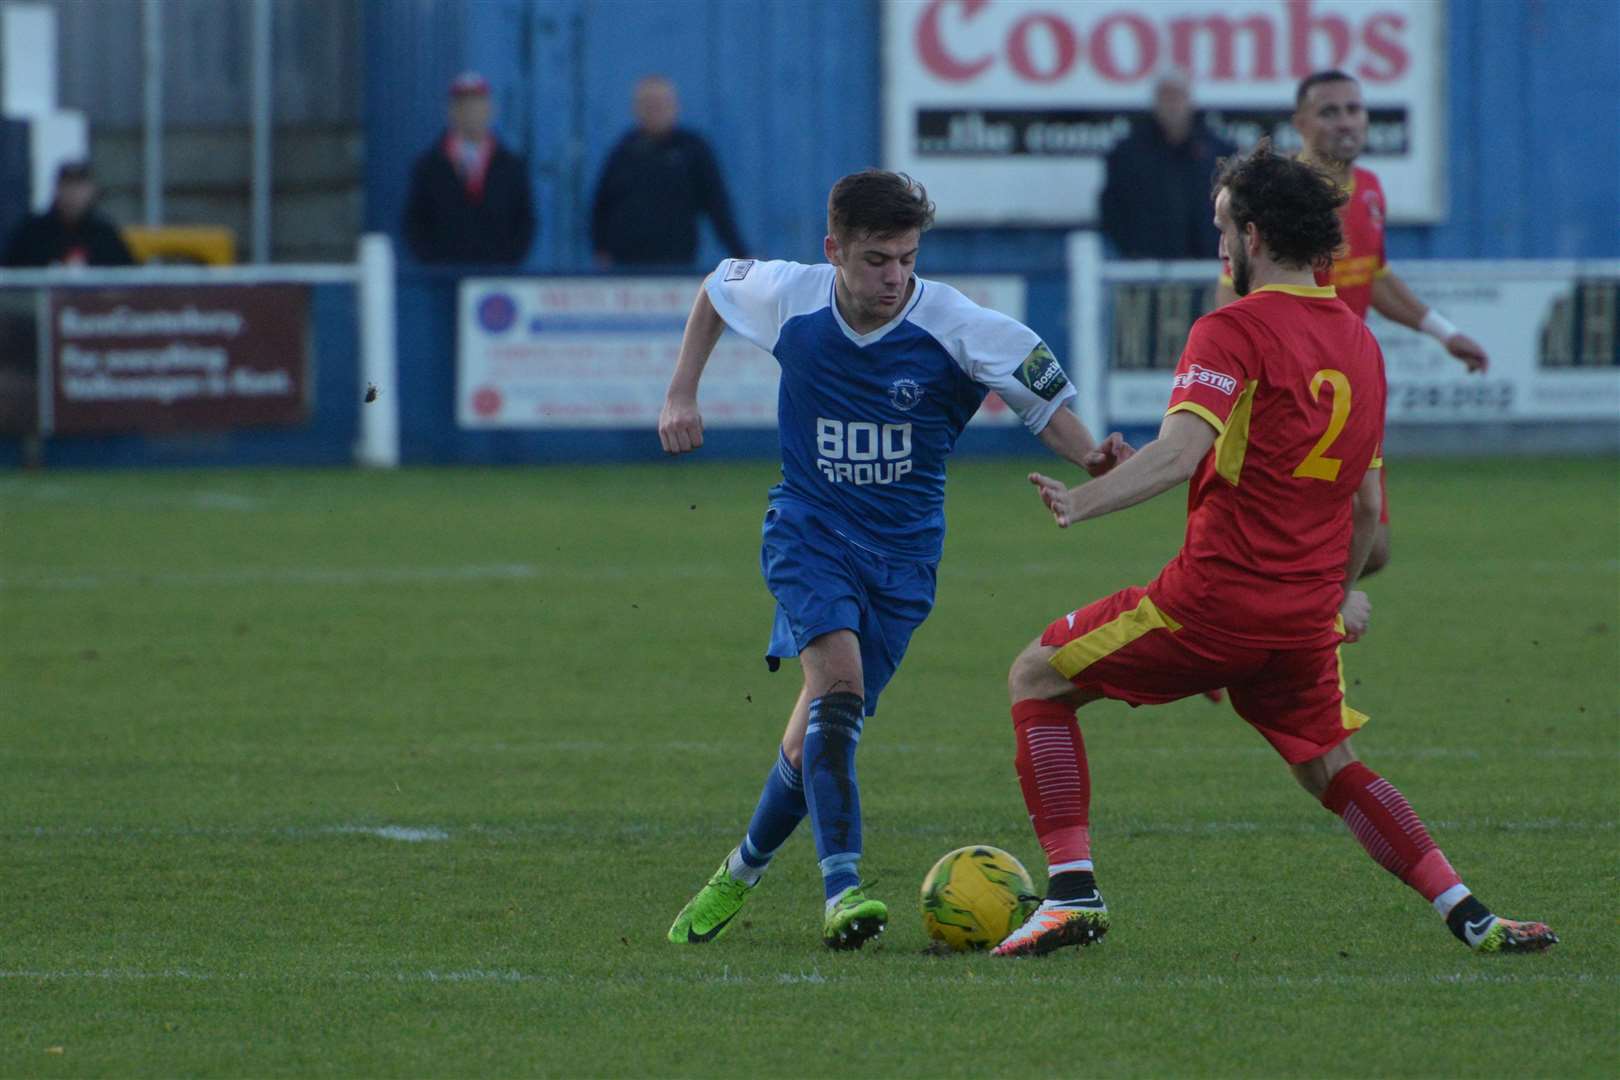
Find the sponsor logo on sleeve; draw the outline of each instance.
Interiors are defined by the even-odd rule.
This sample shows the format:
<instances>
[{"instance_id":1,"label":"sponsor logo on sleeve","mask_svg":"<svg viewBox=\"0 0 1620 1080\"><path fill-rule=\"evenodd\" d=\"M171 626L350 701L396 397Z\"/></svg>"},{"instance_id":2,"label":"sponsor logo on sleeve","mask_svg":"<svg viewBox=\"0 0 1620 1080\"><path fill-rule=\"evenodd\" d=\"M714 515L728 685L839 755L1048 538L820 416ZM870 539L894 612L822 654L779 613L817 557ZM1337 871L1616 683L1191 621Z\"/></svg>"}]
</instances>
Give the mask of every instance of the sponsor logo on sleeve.
<instances>
[{"instance_id":1,"label":"sponsor logo on sleeve","mask_svg":"<svg viewBox=\"0 0 1620 1080\"><path fill-rule=\"evenodd\" d=\"M741 281L746 277L755 264L755 259L737 260L733 259L723 278L724 282Z\"/></svg>"},{"instance_id":2,"label":"sponsor logo on sleeve","mask_svg":"<svg viewBox=\"0 0 1620 1080\"><path fill-rule=\"evenodd\" d=\"M1018 380L1043 400L1052 401L1069 384L1061 364L1044 343L1039 343L1022 362L1016 372Z\"/></svg>"},{"instance_id":3,"label":"sponsor logo on sleeve","mask_svg":"<svg viewBox=\"0 0 1620 1080\"><path fill-rule=\"evenodd\" d=\"M1184 372L1177 373L1173 380L1173 389L1177 390L1195 386L1208 386L1230 397L1237 390L1237 380L1233 377L1201 366L1195 363Z\"/></svg>"}]
</instances>

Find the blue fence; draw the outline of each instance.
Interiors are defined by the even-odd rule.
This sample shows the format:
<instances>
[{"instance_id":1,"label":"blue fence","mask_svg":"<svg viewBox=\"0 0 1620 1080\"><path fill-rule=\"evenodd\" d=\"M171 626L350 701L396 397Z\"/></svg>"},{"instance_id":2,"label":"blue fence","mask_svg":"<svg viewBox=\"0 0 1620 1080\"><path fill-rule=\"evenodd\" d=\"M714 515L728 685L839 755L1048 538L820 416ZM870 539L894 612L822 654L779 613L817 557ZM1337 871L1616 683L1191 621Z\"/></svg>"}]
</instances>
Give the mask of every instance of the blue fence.
<instances>
[{"instance_id":1,"label":"blue fence","mask_svg":"<svg viewBox=\"0 0 1620 1080\"><path fill-rule=\"evenodd\" d=\"M505 270L407 268L397 279L398 386L401 461L409 465L657 460L662 456L655 431L645 430L473 431L459 427L455 417L457 300L461 278ZM187 434L50 437L41 444L40 462L49 467L290 465L343 466L353 463L361 395L356 328L356 290L351 286L312 286L312 399L309 423L296 428L264 428ZM1066 272L1025 275L1029 323L1061 354L1068 339ZM703 457L717 459L773 456L777 450L776 431L718 428L708 434ZM963 453L1029 452L1037 445L1021 428L970 428L958 446ZM27 450L22 439L0 437L0 467L22 465Z\"/></svg>"},{"instance_id":2,"label":"blue fence","mask_svg":"<svg viewBox=\"0 0 1620 1080\"><path fill-rule=\"evenodd\" d=\"M529 267L560 271L588 265L586 224L592 188L608 149L629 124L630 84L646 72L667 72L681 88L685 120L712 139L726 173L745 237L761 254L817 261L825 193L838 175L880 161L881 74L878 0L748 3L724 0L440 0L413 4L375 3L366 6L367 228L396 231L410 163L443 125L446 82L461 68L480 68L490 77L506 137L529 158L542 222ZM1446 16L1450 218L1439 225L1392 229L1389 248L1393 258L1611 257L1620 254L1620 9L1614 0L1450 0ZM970 266L979 271L1051 269L1062 266L1062 231L1032 230L942 230L930 238L928 257L938 265ZM723 253L709 240L700 258L710 265Z\"/></svg>"},{"instance_id":3,"label":"blue fence","mask_svg":"<svg viewBox=\"0 0 1620 1080\"><path fill-rule=\"evenodd\" d=\"M455 463L476 464L551 462L596 462L655 459L661 455L656 433L650 430L502 431L471 431L458 428L455 417L456 386L455 345L458 286L464 272L417 268L401 272L398 288L400 356L401 458L405 464ZM1061 353L1068 338L1066 272L1025 275L1029 324ZM776 431L717 428L706 433L704 458L769 457L777 452ZM971 428L959 445L961 453L1028 452L1038 446L1022 428Z\"/></svg>"},{"instance_id":4,"label":"blue fence","mask_svg":"<svg viewBox=\"0 0 1620 1080\"><path fill-rule=\"evenodd\" d=\"M249 466L256 465L351 466L359 427L358 410L362 391L359 373L355 289L354 285L310 285L311 393L309 420L302 426L151 435L65 436L47 438L38 445L38 463L51 468L126 466ZM0 437L0 468L23 465L30 456L28 442L18 437Z\"/></svg>"}]
</instances>

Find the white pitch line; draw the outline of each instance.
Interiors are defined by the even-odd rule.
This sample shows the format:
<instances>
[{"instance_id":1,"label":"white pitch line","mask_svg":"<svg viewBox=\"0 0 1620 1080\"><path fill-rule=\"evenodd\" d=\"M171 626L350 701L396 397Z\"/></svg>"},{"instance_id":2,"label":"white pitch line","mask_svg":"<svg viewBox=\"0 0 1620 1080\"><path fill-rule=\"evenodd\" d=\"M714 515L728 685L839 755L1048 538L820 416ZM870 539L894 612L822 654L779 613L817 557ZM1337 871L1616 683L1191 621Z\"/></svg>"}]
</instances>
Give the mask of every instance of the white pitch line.
<instances>
[{"instance_id":1,"label":"white pitch line","mask_svg":"<svg viewBox=\"0 0 1620 1080\"><path fill-rule=\"evenodd\" d=\"M72 591L114 587L177 588L279 585L362 586L408 583L436 583L494 579L538 579L593 583L631 581L653 576L665 579L757 582L757 577L746 561L714 563L675 562L665 566L571 566L518 563L482 565L395 567L239 567L197 572L150 572L120 568L81 574L63 573L51 567L15 568L0 580L0 590ZM1620 559L1588 561L1538 561L1487 560L1468 564L1468 569L1493 568L1536 574L1567 574L1585 576L1620 573ZM1011 575L1044 578L1073 569L1068 564L1037 562L1002 566L992 571L944 566L941 577L948 581L1002 580ZM229 500L240 497L221 494L198 497Z\"/></svg>"},{"instance_id":2,"label":"white pitch line","mask_svg":"<svg viewBox=\"0 0 1620 1080\"><path fill-rule=\"evenodd\" d=\"M0 579L0 590L33 591L76 591L109 588L171 588L252 587L264 585L351 587L414 583L437 584L487 580L550 580L593 584L638 580L652 572L643 567L615 566L551 566L528 563L437 566L324 568L320 567L246 567L194 572L146 572L123 569L64 575L47 568L9 568L13 571ZM747 576L747 570L712 564L674 566L655 571L658 577L686 580L719 580Z\"/></svg>"},{"instance_id":3,"label":"white pitch line","mask_svg":"<svg viewBox=\"0 0 1620 1080\"><path fill-rule=\"evenodd\" d=\"M632 746L601 740L560 740L552 742L512 743L501 742L447 748L473 754L623 754L628 750L644 754L685 753L732 755L738 752L737 742L686 740L638 741ZM1278 755L1268 746L1247 746L1112 746L1097 752L1097 759L1103 761L1142 757L1159 758L1273 760ZM1378 748L1373 756L1380 760L1453 760L1476 762L1509 755L1486 754L1476 749L1459 747ZM945 743L890 743L877 738L861 743L862 755L961 757L962 746ZM1620 751L1599 747L1549 747L1525 751L1513 750L1511 758L1520 759L1608 762L1620 761Z\"/></svg>"},{"instance_id":4,"label":"white pitch line","mask_svg":"<svg viewBox=\"0 0 1620 1080\"><path fill-rule=\"evenodd\" d=\"M1458 578L1483 572L1527 573L1541 575L1583 575L1620 573L1620 559L1572 560L1491 558L1474 560L1446 558L1426 558L1407 553L1400 565L1410 573L1421 566L1425 571L1445 573L1448 568ZM1002 580L1011 575L1032 576L1061 581L1075 574L1081 564L1061 561L1029 561L1018 563L1000 563L993 566L955 564L947 555L940 568L941 583L953 580L990 581ZM1084 564L1085 571L1131 572L1133 568L1138 575L1151 578L1162 564L1162 559L1130 560L1105 557L1101 560L1087 559ZM1164 557L1174 554L1170 549Z\"/></svg>"},{"instance_id":5,"label":"white pitch line","mask_svg":"<svg viewBox=\"0 0 1620 1080\"><path fill-rule=\"evenodd\" d=\"M520 841L529 837L588 836L592 838L630 840L684 838L734 834L736 825L540 821L522 824L468 824L456 826L302 826L262 828L227 826L26 826L0 829L0 840L82 840L97 841L277 838L299 840L328 840L339 837L366 836L406 843L443 842L466 836ZM1341 821L1323 812L1310 813L1310 804L1302 801L1300 819L1289 821L1240 819L1208 821L1122 819L1093 821L1093 836L1107 841L1160 836L1209 837L1236 834L1303 835L1337 835L1345 829ZM1590 834L1611 832L1620 827L1618 820L1577 820L1553 817L1520 819L1482 818L1428 819L1430 830L1445 832L1569 833ZM958 821L934 825L886 826L881 834L899 838L959 835L965 827Z\"/></svg>"},{"instance_id":6,"label":"white pitch line","mask_svg":"<svg viewBox=\"0 0 1620 1080\"><path fill-rule=\"evenodd\" d=\"M1310 976L1253 974L1247 975L1176 974L1146 978L1119 975L1081 976L1089 990L1108 988L1122 991L1267 989L1296 990L1330 987L1443 987L1477 985L1508 985L1611 986L1620 983L1620 974L1480 971L1437 974L1326 974ZM578 984L587 980L572 973L533 972L496 968L396 971L291 972L276 974L250 971L212 972L184 968L160 969L101 968L97 969L0 969L0 981L115 982L240 982L260 984L296 981L300 986L322 982L376 984L399 983L450 984ZM733 972L728 964L721 972L667 973L589 978L592 985L778 985L871 982L871 973L825 975L816 970L748 974ZM1073 971L1053 972L1051 964L1037 966L999 964L979 954L938 958L941 964L982 964L991 969L1010 973L1009 981L1073 985L1077 977ZM956 978L957 967L942 968L921 975L914 969L897 971L903 982L934 985L942 978Z\"/></svg>"},{"instance_id":7,"label":"white pitch line","mask_svg":"<svg viewBox=\"0 0 1620 1080\"><path fill-rule=\"evenodd\" d=\"M119 837L130 839L216 839L267 837L287 839L317 839L348 836L366 836L406 843L417 843L447 841L452 835L449 830L438 826L423 826L342 824L316 827L295 826L279 828L260 828L227 826L141 827L114 827L92 826L70 827L38 826L18 830L10 834L13 838L73 838L96 839Z\"/></svg>"},{"instance_id":8,"label":"white pitch line","mask_svg":"<svg viewBox=\"0 0 1620 1080\"><path fill-rule=\"evenodd\" d=\"M223 491L199 491L164 493L142 493L120 490L84 490L54 481L13 480L0 481L0 497L26 499L41 503L94 506L98 509L162 510L183 507L214 510L253 511L264 509L268 504L267 499Z\"/></svg>"},{"instance_id":9,"label":"white pitch line","mask_svg":"<svg viewBox=\"0 0 1620 1080\"><path fill-rule=\"evenodd\" d=\"M331 827L325 831L335 834L344 835L358 834L409 843L416 843L449 840L450 834L444 829L436 827L410 827L390 825L377 827L349 825Z\"/></svg>"},{"instance_id":10,"label":"white pitch line","mask_svg":"<svg viewBox=\"0 0 1620 1080\"><path fill-rule=\"evenodd\" d=\"M216 571L143 573L119 571L61 576L20 572L0 578L0 590L87 590L111 587L199 587L281 585L349 586L527 579L540 577L543 571L531 563L506 564L423 567L329 568L303 567L275 568L240 568Z\"/></svg>"}]
</instances>

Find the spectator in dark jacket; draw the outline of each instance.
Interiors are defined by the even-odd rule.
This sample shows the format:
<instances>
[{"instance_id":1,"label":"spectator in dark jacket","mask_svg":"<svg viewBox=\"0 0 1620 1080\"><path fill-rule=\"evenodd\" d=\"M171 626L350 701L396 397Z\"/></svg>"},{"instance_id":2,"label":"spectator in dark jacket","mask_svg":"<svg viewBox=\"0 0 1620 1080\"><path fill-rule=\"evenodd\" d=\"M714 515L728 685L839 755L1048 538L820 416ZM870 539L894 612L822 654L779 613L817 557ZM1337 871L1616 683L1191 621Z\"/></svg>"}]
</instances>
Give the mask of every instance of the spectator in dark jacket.
<instances>
[{"instance_id":1,"label":"spectator in dark jacket","mask_svg":"<svg viewBox=\"0 0 1620 1080\"><path fill-rule=\"evenodd\" d=\"M3 262L7 267L42 267L55 265L132 266L135 260L115 225L95 208L98 192L88 164L84 162L68 162L60 166L53 203L46 213L30 216L10 236Z\"/></svg>"},{"instance_id":2,"label":"spectator in dark jacket","mask_svg":"<svg viewBox=\"0 0 1620 1080\"><path fill-rule=\"evenodd\" d=\"M707 214L722 244L733 258L747 254L733 217L729 199L712 149L699 133L676 125L679 107L674 85L662 76L648 76L637 83L632 104L638 125L618 142L607 158L594 195L591 226L594 253L599 266L632 265L691 266L697 253L699 214Z\"/></svg>"},{"instance_id":3,"label":"spectator in dark jacket","mask_svg":"<svg viewBox=\"0 0 1620 1080\"><path fill-rule=\"evenodd\" d=\"M1120 255L1129 258L1162 259L1216 258L1219 235L1212 223L1210 192L1217 159L1235 152L1234 146L1210 132L1195 115L1186 76L1175 73L1160 78L1155 86L1152 116L1141 122L1108 156L1106 182L1101 198L1100 212L1102 231Z\"/></svg>"},{"instance_id":4,"label":"spectator in dark jacket","mask_svg":"<svg viewBox=\"0 0 1620 1080\"><path fill-rule=\"evenodd\" d=\"M505 148L491 130L492 110L488 84L480 75L470 72L458 76L450 86L449 126L442 136L416 159L403 219L404 236L412 252L421 262L477 264L516 263L523 261L533 240L536 225L529 175L522 159Z\"/></svg>"}]
</instances>

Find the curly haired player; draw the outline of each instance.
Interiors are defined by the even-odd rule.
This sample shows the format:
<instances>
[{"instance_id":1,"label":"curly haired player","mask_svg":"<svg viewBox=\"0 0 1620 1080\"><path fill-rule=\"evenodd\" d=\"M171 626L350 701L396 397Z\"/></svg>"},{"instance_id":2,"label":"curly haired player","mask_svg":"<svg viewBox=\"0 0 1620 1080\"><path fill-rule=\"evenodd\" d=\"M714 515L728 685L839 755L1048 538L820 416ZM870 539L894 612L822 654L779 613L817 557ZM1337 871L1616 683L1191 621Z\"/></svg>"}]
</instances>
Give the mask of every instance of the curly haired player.
<instances>
[{"instance_id":1,"label":"curly haired player","mask_svg":"<svg viewBox=\"0 0 1620 1080\"><path fill-rule=\"evenodd\" d=\"M1060 528L1134 505L1190 480L1186 539L1180 552L1147 587L1129 588L1058 618L1019 654L1009 675L1020 785L1051 872L1047 900L995 951L1000 956L1034 955L1098 940L1109 928L1108 911L1096 886L1089 834L1090 774L1075 709L1104 697L1132 704L1162 703L1228 686L1235 710L1279 751L1301 786L1344 822L1373 859L1431 902L1458 939L1482 952L1540 950L1558 941L1547 925L1499 918L1470 893L1399 790L1358 760L1349 739L1369 719L1346 704L1339 644L1365 633L1371 611L1364 594L1351 590L1367 559L1381 502L1378 480L1384 411L1383 358L1364 322L1312 276L1339 245L1342 189L1310 165L1273 154L1265 140L1250 155L1226 162L1216 185L1215 220L1239 300L1198 320L1189 335L1159 437L1102 478L1075 489L1037 473L1029 476Z\"/></svg>"},{"instance_id":2,"label":"curly haired player","mask_svg":"<svg viewBox=\"0 0 1620 1080\"><path fill-rule=\"evenodd\" d=\"M1344 244L1330 264L1316 270L1316 283L1335 286L1338 296L1358 317L1364 318L1370 306L1391 321L1431 336L1472 373L1483 373L1489 364L1485 348L1420 299L1389 265L1385 253L1386 202L1378 176L1355 162L1366 148L1369 120L1358 80L1341 70L1323 70L1308 75L1298 84L1293 124L1305 143L1298 159L1318 167L1344 191L1347 198L1340 212ZM1390 559L1390 519L1385 475L1380 470L1379 481L1383 501L1378 524L1362 576L1368 576L1383 568ZM1229 271L1221 276L1216 303L1222 306L1238 297Z\"/></svg>"}]
</instances>

